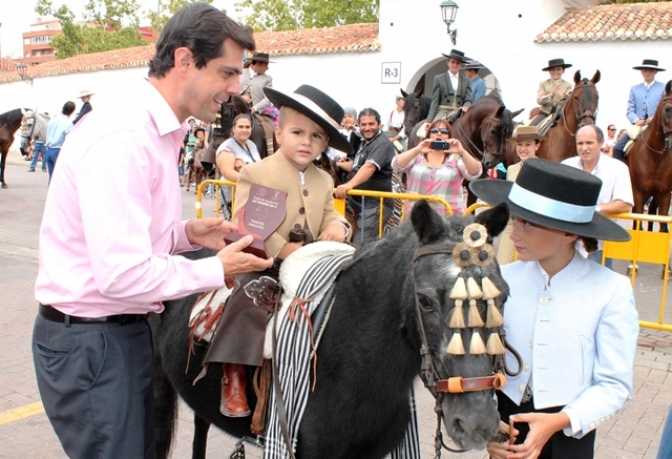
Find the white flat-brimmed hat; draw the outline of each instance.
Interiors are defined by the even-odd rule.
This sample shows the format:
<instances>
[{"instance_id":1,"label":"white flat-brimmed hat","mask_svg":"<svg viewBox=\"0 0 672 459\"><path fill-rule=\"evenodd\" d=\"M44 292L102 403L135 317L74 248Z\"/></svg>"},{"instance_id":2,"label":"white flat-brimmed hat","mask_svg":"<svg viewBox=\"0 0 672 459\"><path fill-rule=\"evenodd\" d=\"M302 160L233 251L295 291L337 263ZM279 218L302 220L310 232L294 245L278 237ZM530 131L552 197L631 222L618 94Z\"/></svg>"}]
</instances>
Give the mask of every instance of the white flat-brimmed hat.
<instances>
[{"instance_id":1,"label":"white flat-brimmed hat","mask_svg":"<svg viewBox=\"0 0 672 459\"><path fill-rule=\"evenodd\" d=\"M83 89L85 90L81 90L80 93L79 98L84 98L82 97L90 96L94 95L94 93L87 89Z\"/></svg>"}]
</instances>

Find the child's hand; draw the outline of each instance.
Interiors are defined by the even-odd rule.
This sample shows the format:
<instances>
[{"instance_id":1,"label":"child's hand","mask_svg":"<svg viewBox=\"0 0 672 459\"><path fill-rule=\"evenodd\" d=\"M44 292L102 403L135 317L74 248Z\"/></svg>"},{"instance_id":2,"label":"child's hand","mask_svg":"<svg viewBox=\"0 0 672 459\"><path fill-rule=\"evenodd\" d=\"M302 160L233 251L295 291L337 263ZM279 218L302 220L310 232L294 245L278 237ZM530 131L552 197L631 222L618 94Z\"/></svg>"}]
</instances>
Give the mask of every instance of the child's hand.
<instances>
[{"instance_id":1,"label":"child's hand","mask_svg":"<svg viewBox=\"0 0 672 459\"><path fill-rule=\"evenodd\" d=\"M327 241L344 242L346 234L346 229L344 225L340 223L335 223L326 227L321 233L318 238L318 240Z\"/></svg>"}]
</instances>

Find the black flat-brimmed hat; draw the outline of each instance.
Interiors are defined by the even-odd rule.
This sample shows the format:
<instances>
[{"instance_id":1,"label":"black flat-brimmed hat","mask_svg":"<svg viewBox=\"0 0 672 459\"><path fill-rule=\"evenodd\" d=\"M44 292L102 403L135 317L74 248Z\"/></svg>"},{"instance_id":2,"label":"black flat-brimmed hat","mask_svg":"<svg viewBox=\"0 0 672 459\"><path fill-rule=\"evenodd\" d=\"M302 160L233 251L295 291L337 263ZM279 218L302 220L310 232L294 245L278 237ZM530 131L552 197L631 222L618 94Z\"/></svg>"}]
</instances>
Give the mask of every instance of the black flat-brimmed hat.
<instances>
[{"instance_id":1,"label":"black flat-brimmed hat","mask_svg":"<svg viewBox=\"0 0 672 459\"><path fill-rule=\"evenodd\" d=\"M464 52L460 51L456 49L452 49L449 54L442 53L442 55L448 59L454 59L459 61L463 63L467 63Z\"/></svg>"},{"instance_id":2,"label":"black flat-brimmed hat","mask_svg":"<svg viewBox=\"0 0 672 459\"><path fill-rule=\"evenodd\" d=\"M572 67L572 64L568 64L564 62L564 59L552 59L548 61L548 66L542 69L542 71L548 71L552 68L557 67L562 67L566 69L567 68Z\"/></svg>"},{"instance_id":3,"label":"black flat-brimmed hat","mask_svg":"<svg viewBox=\"0 0 672 459\"><path fill-rule=\"evenodd\" d=\"M269 61L270 57L268 53L259 52L255 52L257 53L254 53L250 60L253 62L257 62L276 63L273 61Z\"/></svg>"},{"instance_id":4,"label":"black flat-brimmed hat","mask_svg":"<svg viewBox=\"0 0 672 459\"><path fill-rule=\"evenodd\" d=\"M542 140L543 138L540 134L538 126L527 126L519 125L514 131L512 137L508 141L516 142L526 140Z\"/></svg>"},{"instance_id":5,"label":"black flat-brimmed hat","mask_svg":"<svg viewBox=\"0 0 672 459\"><path fill-rule=\"evenodd\" d=\"M515 182L501 180L483 179L472 182L469 186L473 193L487 203L494 206L504 203L508 205L511 215L540 226L582 236L611 241L628 241L630 237L626 230L616 223L595 211L602 184L600 179L582 170L547 160L532 158L525 161Z\"/></svg>"},{"instance_id":6,"label":"black flat-brimmed hat","mask_svg":"<svg viewBox=\"0 0 672 459\"><path fill-rule=\"evenodd\" d=\"M479 61L475 60L469 60L463 67L464 70L472 69L473 70L483 69L484 67Z\"/></svg>"},{"instance_id":7,"label":"black flat-brimmed hat","mask_svg":"<svg viewBox=\"0 0 672 459\"><path fill-rule=\"evenodd\" d=\"M341 122L344 115L344 110L335 100L320 90L310 85L302 85L291 94L285 94L272 88L264 87L264 92L272 104L279 109L283 106L288 106L306 116L316 123L326 131L329 137L329 141L328 145L343 152L352 153L353 149L350 143L339 132Z\"/></svg>"},{"instance_id":8,"label":"black flat-brimmed hat","mask_svg":"<svg viewBox=\"0 0 672 459\"><path fill-rule=\"evenodd\" d=\"M665 71L665 69L658 67L659 63L658 60L648 59L644 59L642 65L633 67L633 69L640 70L646 69L650 69L660 71Z\"/></svg>"}]
</instances>

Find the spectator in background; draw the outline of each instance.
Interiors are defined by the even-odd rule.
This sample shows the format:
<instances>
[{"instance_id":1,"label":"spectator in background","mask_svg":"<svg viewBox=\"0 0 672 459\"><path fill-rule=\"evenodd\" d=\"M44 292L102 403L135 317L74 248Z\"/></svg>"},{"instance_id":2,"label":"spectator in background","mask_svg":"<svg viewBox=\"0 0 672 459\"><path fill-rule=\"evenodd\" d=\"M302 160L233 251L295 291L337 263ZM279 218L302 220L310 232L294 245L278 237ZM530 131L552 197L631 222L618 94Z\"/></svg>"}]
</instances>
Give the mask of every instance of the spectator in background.
<instances>
[{"instance_id":1,"label":"spectator in background","mask_svg":"<svg viewBox=\"0 0 672 459\"><path fill-rule=\"evenodd\" d=\"M90 103L91 96L95 94L88 90L81 90L79 96L83 103L83 104L78 115L73 122L73 125L78 123L84 116L92 110L92 107Z\"/></svg>"},{"instance_id":2,"label":"spectator in background","mask_svg":"<svg viewBox=\"0 0 672 459\"><path fill-rule=\"evenodd\" d=\"M627 135L627 130L625 129L621 129L618 133L617 137L617 141L622 139L623 137L623 136Z\"/></svg>"},{"instance_id":3,"label":"spectator in background","mask_svg":"<svg viewBox=\"0 0 672 459\"><path fill-rule=\"evenodd\" d=\"M470 84L472 92L472 102L474 103L486 94L486 85L484 81L478 74L480 69L485 68L477 61L469 61L463 67L465 76L467 76L471 82Z\"/></svg>"},{"instance_id":4,"label":"spectator in background","mask_svg":"<svg viewBox=\"0 0 672 459\"><path fill-rule=\"evenodd\" d=\"M344 108L344 116L341 125L340 131L353 148L353 152L347 156L350 160L354 159L355 154L358 152L361 144L361 134L360 136L357 120L357 112L355 108L349 107Z\"/></svg>"},{"instance_id":5,"label":"spectator in background","mask_svg":"<svg viewBox=\"0 0 672 459\"><path fill-rule=\"evenodd\" d=\"M49 177L49 183L53 176L56 162L61 149L65 140L66 135L69 133L73 126L70 116L74 113L76 107L74 102L68 101L63 106L61 114L50 120L47 127L46 158Z\"/></svg>"},{"instance_id":6,"label":"spectator in background","mask_svg":"<svg viewBox=\"0 0 672 459\"><path fill-rule=\"evenodd\" d=\"M616 136L616 128L614 124L610 124L607 129L607 136L604 140L601 146L601 152L607 154L611 157L613 157L613 149L615 145L618 140Z\"/></svg>"},{"instance_id":7,"label":"spectator in background","mask_svg":"<svg viewBox=\"0 0 672 459\"><path fill-rule=\"evenodd\" d=\"M32 144L32 156L31 163L29 167L29 172L35 172L36 167L38 159L38 157L41 157L42 167L42 171L45 172L47 171L46 155L46 149L42 140L39 135L35 135Z\"/></svg>"},{"instance_id":8,"label":"spectator in background","mask_svg":"<svg viewBox=\"0 0 672 459\"><path fill-rule=\"evenodd\" d=\"M400 95L396 95L396 107L390 112L389 116L384 125L384 130L385 134L395 146L398 152L405 150L405 143L404 122L405 115L404 110L405 99Z\"/></svg>"}]
</instances>

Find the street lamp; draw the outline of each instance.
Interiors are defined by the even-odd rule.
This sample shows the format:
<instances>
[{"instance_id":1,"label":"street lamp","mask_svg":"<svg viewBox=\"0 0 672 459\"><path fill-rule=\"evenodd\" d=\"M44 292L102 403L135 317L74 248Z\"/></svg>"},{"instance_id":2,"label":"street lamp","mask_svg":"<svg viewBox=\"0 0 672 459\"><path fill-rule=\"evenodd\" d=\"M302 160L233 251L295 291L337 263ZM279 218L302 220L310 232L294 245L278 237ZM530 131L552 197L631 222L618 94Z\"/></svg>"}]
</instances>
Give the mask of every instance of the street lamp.
<instances>
[{"instance_id":1,"label":"street lamp","mask_svg":"<svg viewBox=\"0 0 672 459\"><path fill-rule=\"evenodd\" d=\"M16 68L17 72L20 77L21 80L32 86L33 84L33 79L28 76L27 73L27 65L22 62L18 64L17 63Z\"/></svg>"},{"instance_id":2,"label":"street lamp","mask_svg":"<svg viewBox=\"0 0 672 459\"><path fill-rule=\"evenodd\" d=\"M454 23L456 17L457 11L459 7L455 1L449 0L444 0L440 5L442 13L443 20L447 26L447 32L451 38L451 42L455 45L456 43L457 29L451 31L451 24Z\"/></svg>"}]
</instances>

